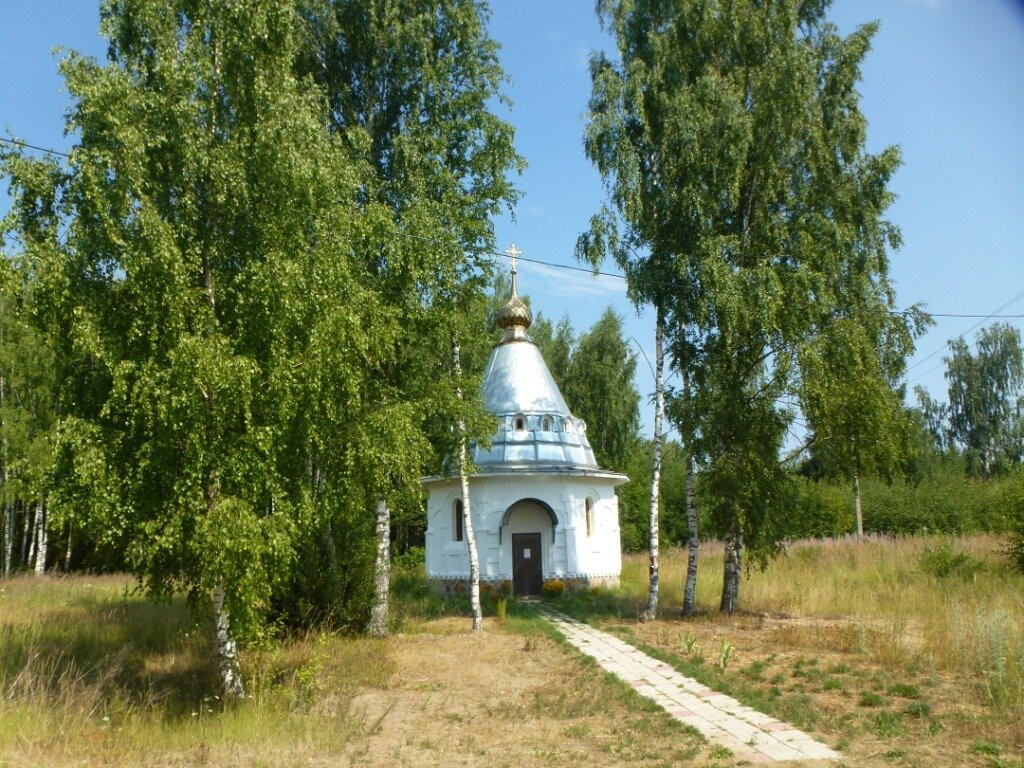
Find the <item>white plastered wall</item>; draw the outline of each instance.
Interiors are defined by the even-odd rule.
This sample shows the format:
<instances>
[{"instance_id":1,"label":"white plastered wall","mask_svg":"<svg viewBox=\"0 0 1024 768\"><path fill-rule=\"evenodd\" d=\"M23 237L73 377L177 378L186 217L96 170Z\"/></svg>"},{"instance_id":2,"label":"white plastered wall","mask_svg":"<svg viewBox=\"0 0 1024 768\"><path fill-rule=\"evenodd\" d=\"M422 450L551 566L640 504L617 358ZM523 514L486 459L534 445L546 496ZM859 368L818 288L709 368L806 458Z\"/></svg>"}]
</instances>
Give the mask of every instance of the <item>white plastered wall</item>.
<instances>
[{"instance_id":1,"label":"white plastered wall","mask_svg":"<svg viewBox=\"0 0 1024 768\"><path fill-rule=\"evenodd\" d=\"M473 477L470 481L470 498L481 569L481 578L485 580L512 579L511 533L541 532L544 578L617 578L621 569L621 554L617 499L612 479L585 475L519 475L515 476ZM467 541L454 541L454 504L460 493L457 480L431 482L428 498L428 526L426 540L426 569L429 579L463 579L468 577L469 566ZM550 517L541 507L526 504L514 510L506 526L500 526L508 507L524 499L535 499L545 502L553 509L558 521L552 538ZM587 535L585 505L587 496L593 500L591 532Z\"/></svg>"}]
</instances>

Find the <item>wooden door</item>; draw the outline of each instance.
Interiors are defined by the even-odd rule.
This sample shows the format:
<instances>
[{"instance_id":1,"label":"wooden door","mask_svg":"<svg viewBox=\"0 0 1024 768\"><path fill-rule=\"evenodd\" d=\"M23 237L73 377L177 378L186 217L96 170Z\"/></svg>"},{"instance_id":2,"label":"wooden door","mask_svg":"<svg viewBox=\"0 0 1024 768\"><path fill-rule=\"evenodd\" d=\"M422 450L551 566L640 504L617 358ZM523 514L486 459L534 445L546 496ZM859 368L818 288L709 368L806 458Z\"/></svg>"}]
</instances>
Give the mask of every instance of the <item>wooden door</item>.
<instances>
[{"instance_id":1,"label":"wooden door","mask_svg":"<svg viewBox=\"0 0 1024 768\"><path fill-rule=\"evenodd\" d=\"M541 595L541 586L543 579L541 553L541 533L536 533L512 534L513 569L513 582L514 594L518 596L527 595Z\"/></svg>"}]
</instances>

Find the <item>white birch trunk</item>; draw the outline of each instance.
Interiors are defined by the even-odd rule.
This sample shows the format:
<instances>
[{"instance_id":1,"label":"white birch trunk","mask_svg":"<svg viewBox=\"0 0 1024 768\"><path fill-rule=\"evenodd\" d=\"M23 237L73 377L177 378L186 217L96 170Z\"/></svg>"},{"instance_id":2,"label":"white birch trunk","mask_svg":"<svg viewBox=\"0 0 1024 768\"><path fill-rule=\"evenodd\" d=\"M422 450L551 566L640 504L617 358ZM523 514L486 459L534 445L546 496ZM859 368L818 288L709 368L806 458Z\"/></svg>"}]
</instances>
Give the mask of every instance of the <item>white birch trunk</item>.
<instances>
[{"instance_id":1,"label":"white birch trunk","mask_svg":"<svg viewBox=\"0 0 1024 768\"><path fill-rule=\"evenodd\" d=\"M694 488L695 478L694 465L692 455L688 452L686 457L687 465L685 490L688 531L687 554L687 572L684 593L683 616L692 616L695 608L695 592L698 570L699 537Z\"/></svg>"},{"instance_id":2,"label":"white birch trunk","mask_svg":"<svg viewBox=\"0 0 1024 768\"><path fill-rule=\"evenodd\" d=\"M223 586L218 585L212 592L212 603L216 625L216 636L222 687L226 698L242 698L245 694L244 687L240 671L238 658L237 645L230 632L229 615L224 606L225 595Z\"/></svg>"},{"instance_id":3,"label":"white birch trunk","mask_svg":"<svg viewBox=\"0 0 1024 768\"><path fill-rule=\"evenodd\" d=\"M859 542L863 537L863 523L861 497L860 482L860 477L859 466L855 464L854 477L855 503L856 533L856 537Z\"/></svg>"},{"instance_id":4,"label":"white birch trunk","mask_svg":"<svg viewBox=\"0 0 1024 768\"><path fill-rule=\"evenodd\" d=\"M692 616L695 609L695 592L698 570L699 537L697 513L695 503L695 470L692 449L692 445L686 445L686 464L685 497L688 532L687 547L687 570L684 588L684 597L682 614L687 617ZM683 370L682 379L684 394L684 398L688 398L690 394L690 384L688 372L680 365Z\"/></svg>"},{"instance_id":5,"label":"white birch trunk","mask_svg":"<svg viewBox=\"0 0 1024 768\"><path fill-rule=\"evenodd\" d=\"M37 509L36 533L35 576L42 576L45 572L46 562L48 547L47 513L45 502L41 500Z\"/></svg>"},{"instance_id":6,"label":"white birch trunk","mask_svg":"<svg viewBox=\"0 0 1024 768\"><path fill-rule=\"evenodd\" d=\"M478 553L471 517L468 477L464 470L460 472L461 497L463 501L463 528L469 552L470 568L470 581L469 590L473 617L472 630L478 631L483 629L483 620L480 596L480 573ZM464 466L465 454L465 441L462 437L460 448L460 466Z\"/></svg>"},{"instance_id":7,"label":"white birch trunk","mask_svg":"<svg viewBox=\"0 0 1024 768\"><path fill-rule=\"evenodd\" d=\"M29 556L31 545L35 538L31 535L31 523L32 515L28 506L21 503L22 509L23 526L22 533L22 540L20 553L21 555L21 567L27 567L30 561Z\"/></svg>"},{"instance_id":8,"label":"white birch trunk","mask_svg":"<svg viewBox=\"0 0 1024 768\"><path fill-rule=\"evenodd\" d=\"M390 512L387 502L383 498L378 501L376 513L376 533L377 547L374 577L374 597L367 629L368 634L377 637L385 637L388 633L388 597L390 581Z\"/></svg>"},{"instance_id":9,"label":"white birch trunk","mask_svg":"<svg viewBox=\"0 0 1024 768\"><path fill-rule=\"evenodd\" d=\"M483 629L483 621L479 582L480 568L474 529L472 523L468 477L466 471L467 457L464 420L459 419L457 427L459 431L459 468L463 521L463 531L468 546L470 566L470 595L473 618L472 627L475 632ZM453 362L457 382L457 398L462 401L460 347L456 340L452 343Z\"/></svg>"},{"instance_id":10,"label":"white birch trunk","mask_svg":"<svg viewBox=\"0 0 1024 768\"><path fill-rule=\"evenodd\" d=\"M725 540L723 586L720 608L723 613L733 613L738 607L738 597L742 568L742 559L743 541L742 532L739 528L738 521L734 518L737 512L733 511L734 519L730 531Z\"/></svg>"},{"instance_id":11,"label":"white birch trunk","mask_svg":"<svg viewBox=\"0 0 1024 768\"><path fill-rule=\"evenodd\" d=\"M7 577L11 575L12 566L14 535L15 531L14 520L15 509L13 504L9 503L4 505L5 513L5 540L3 570L4 576Z\"/></svg>"},{"instance_id":12,"label":"white birch trunk","mask_svg":"<svg viewBox=\"0 0 1024 768\"><path fill-rule=\"evenodd\" d=\"M41 511L41 505L37 503L34 513L29 511L29 507L26 507L26 526L28 531L29 547L25 562L26 567L34 564L35 560L36 550L38 535L38 524Z\"/></svg>"},{"instance_id":13,"label":"white birch trunk","mask_svg":"<svg viewBox=\"0 0 1024 768\"><path fill-rule=\"evenodd\" d=\"M4 504L4 548L3 573L5 577L10 576L12 563L14 530L14 505L6 500ZM8 478L7 442L6 425L0 420L0 432L2 436L0 444L0 482L6 495L7 482ZM4 414L6 381L0 376L0 414Z\"/></svg>"},{"instance_id":14,"label":"white birch trunk","mask_svg":"<svg viewBox=\"0 0 1024 768\"><path fill-rule=\"evenodd\" d=\"M72 539L73 525L69 520L68 529L67 546L66 548L64 564L64 569L65 573L70 573L70 569L72 553Z\"/></svg>"},{"instance_id":15,"label":"white birch trunk","mask_svg":"<svg viewBox=\"0 0 1024 768\"><path fill-rule=\"evenodd\" d=\"M644 621L654 620L657 616L659 597L659 512L660 480L662 453L662 422L664 415L664 352L663 348L664 320L660 306L656 313L655 358L655 405L649 515L649 591L647 604L641 616Z\"/></svg>"}]
</instances>

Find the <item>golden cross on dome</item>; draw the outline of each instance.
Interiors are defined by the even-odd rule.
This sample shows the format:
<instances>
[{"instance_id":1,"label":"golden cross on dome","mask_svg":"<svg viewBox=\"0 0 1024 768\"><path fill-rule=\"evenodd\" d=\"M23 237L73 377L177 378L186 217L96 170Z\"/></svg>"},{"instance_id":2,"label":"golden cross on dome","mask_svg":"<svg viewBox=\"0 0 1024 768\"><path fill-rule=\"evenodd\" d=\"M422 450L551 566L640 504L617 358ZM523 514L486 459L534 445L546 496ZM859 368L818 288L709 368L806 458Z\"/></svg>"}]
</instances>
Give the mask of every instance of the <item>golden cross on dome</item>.
<instances>
[{"instance_id":1,"label":"golden cross on dome","mask_svg":"<svg viewBox=\"0 0 1024 768\"><path fill-rule=\"evenodd\" d=\"M517 296L517 288L516 277L517 273L516 264L517 257L522 255L523 252L513 243L509 247L505 249L504 253L509 256L511 263L511 290L512 296Z\"/></svg>"}]
</instances>

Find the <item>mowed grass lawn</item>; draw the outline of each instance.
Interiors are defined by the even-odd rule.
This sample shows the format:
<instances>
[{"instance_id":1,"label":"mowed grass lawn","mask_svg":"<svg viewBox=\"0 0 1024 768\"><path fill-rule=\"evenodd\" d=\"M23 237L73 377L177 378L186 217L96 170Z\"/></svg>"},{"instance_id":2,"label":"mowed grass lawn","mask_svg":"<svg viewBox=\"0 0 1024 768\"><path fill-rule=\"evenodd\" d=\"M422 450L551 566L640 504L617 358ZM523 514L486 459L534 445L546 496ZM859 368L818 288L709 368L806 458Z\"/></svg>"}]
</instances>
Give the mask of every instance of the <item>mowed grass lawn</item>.
<instances>
[{"instance_id":1,"label":"mowed grass lawn","mask_svg":"<svg viewBox=\"0 0 1024 768\"><path fill-rule=\"evenodd\" d=\"M250 698L227 706L219 699L208 631L193 625L183 603L155 604L134 593L128 577L20 577L0 583L0 766L306 766L476 765L485 766L738 766L738 761L681 726L564 644L526 607L513 606L504 625L491 618L482 637L471 635L463 604L445 605L429 595L416 572L395 579L396 634L383 640L321 632L282 639L242 655ZM633 641L709 684L809 731L843 752L846 765L1024 767L1024 578L1006 568L995 537L955 541L953 550L971 554L944 577L922 566L922 553L940 540L801 543L742 583L740 616L723 617L715 611L721 579L721 551L712 545L702 549L698 617L678 618L685 554L674 550L663 557L663 618L645 625L635 622L646 588L646 558L627 556L620 590L589 593L558 601L564 609Z\"/></svg>"}]
</instances>

